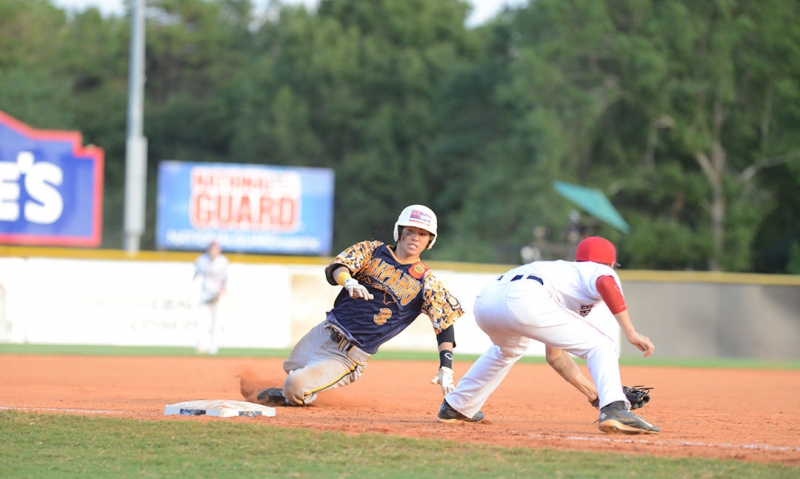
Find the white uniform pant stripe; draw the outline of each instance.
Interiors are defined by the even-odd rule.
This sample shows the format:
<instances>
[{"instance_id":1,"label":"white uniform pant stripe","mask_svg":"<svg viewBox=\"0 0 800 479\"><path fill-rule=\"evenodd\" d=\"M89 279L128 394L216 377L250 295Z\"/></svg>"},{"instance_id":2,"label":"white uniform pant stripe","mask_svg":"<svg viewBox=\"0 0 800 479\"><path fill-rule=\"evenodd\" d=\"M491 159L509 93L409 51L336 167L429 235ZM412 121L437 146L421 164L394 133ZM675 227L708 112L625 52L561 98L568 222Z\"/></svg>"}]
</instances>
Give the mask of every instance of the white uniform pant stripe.
<instances>
[{"instance_id":1,"label":"white uniform pant stripe","mask_svg":"<svg viewBox=\"0 0 800 479\"><path fill-rule=\"evenodd\" d=\"M547 288L536 281L524 279L512 282L489 284L476 299L474 311L477 325L492 338L494 345L480 357L459 381L457 390L446 396L447 402L462 414L471 417L479 411L516 361L525 353L531 338L564 350L585 359L590 373L597 387L601 406L617 401L626 401L619 372L618 355L614 341L576 314L564 309L556 302Z\"/></svg>"}]
</instances>

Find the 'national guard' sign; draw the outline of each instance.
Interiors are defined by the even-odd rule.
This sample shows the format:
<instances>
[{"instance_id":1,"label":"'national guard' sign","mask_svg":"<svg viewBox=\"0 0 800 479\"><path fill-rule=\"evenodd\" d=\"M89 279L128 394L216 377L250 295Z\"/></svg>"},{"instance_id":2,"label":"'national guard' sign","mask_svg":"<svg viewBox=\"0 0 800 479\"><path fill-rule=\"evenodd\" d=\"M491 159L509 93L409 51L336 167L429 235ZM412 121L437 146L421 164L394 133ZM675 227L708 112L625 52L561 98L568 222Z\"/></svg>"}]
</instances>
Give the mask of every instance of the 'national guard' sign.
<instances>
[{"instance_id":1,"label":"'national guard' sign","mask_svg":"<svg viewBox=\"0 0 800 479\"><path fill-rule=\"evenodd\" d=\"M332 169L244 164L188 162L166 160L159 163L156 235L157 249L204 250L212 239L218 241L224 251L247 253L309 255L330 255L332 236L334 173Z\"/></svg>"},{"instance_id":2,"label":"'national guard' sign","mask_svg":"<svg viewBox=\"0 0 800 479\"><path fill-rule=\"evenodd\" d=\"M101 244L104 152L101 148L82 145L82 134L74 131L37 130L0 111L0 244L97 247Z\"/></svg>"}]
</instances>

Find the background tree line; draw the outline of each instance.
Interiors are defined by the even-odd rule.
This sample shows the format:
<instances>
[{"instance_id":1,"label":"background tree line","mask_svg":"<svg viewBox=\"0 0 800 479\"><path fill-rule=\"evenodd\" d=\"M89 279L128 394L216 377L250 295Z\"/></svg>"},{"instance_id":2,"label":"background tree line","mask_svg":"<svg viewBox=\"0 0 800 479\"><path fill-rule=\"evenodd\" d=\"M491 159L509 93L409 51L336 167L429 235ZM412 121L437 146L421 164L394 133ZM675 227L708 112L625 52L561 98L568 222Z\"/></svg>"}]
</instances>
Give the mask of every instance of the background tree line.
<instances>
[{"instance_id":1,"label":"background tree line","mask_svg":"<svg viewBox=\"0 0 800 479\"><path fill-rule=\"evenodd\" d=\"M427 258L474 262L519 262L519 247L532 241L532 228L541 226L550 241L560 242L572 206L551 187L554 179L602 189L632 227L628 236L600 223L592 230L618 243L620 261L629 269L682 269L800 273L800 26L800 2L792 0L535 0L474 29L464 26L470 5L465 0L321 0L316 11L277 5L262 13L248 0L147 0L145 135L148 139L148 224L143 249L154 249L156 171L160 160L206 161L333 168L336 176L334 250L369 237L389 241L397 212L414 201L430 205L439 215L441 240ZM45 0L0 0L0 109L37 128L80 130L87 142L106 149L103 247L118 248L122 245L129 35L129 18L104 18L94 9L69 16Z\"/></svg>"}]
</instances>

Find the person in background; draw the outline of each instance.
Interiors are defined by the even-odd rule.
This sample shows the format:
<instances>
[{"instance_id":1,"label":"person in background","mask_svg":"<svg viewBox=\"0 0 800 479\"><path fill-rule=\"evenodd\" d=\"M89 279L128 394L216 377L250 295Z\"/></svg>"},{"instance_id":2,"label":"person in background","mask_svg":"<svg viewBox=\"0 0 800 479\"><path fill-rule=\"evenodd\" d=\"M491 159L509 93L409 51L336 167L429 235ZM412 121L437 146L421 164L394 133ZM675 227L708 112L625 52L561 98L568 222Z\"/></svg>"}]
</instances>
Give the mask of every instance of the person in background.
<instances>
[{"instance_id":1,"label":"person in background","mask_svg":"<svg viewBox=\"0 0 800 479\"><path fill-rule=\"evenodd\" d=\"M218 350L217 337L217 314L220 297L225 291L228 278L229 260L222 253L221 245L214 239L209 245L206 251L195 260L195 267L194 280L199 283L199 293L196 305L198 309L197 322L198 337L196 351L200 354L217 354Z\"/></svg>"}]
</instances>

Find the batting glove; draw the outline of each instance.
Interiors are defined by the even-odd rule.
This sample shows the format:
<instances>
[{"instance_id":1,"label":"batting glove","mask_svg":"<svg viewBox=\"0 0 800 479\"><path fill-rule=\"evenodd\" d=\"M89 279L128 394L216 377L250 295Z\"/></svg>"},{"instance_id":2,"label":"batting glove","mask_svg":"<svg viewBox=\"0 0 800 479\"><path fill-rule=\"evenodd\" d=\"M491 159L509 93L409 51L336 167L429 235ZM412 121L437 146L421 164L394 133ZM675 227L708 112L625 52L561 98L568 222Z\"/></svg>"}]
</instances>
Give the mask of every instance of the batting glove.
<instances>
[{"instance_id":1,"label":"batting glove","mask_svg":"<svg viewBox=\"0 0 800 479\"><path fill-rule=\"evenodd\" d=\"M345 281L344 286L347 291L352 298L362 298L366 300L373 300L373 295L369 293L369 291L354 278L349 278Z\"/></svg>"},{"instance_id":2,"label":"batting glove","mask_svg":"<svg viewBox=\"0 0 800 479\"><path fill-rule=\"evenodd\" d=\"M453 369L443 366L440 368L438 373L431 381L432 384L440 384L444 395L447 395L455 389L455 385L453 379Z\"/></svg>"}]
</instances>

